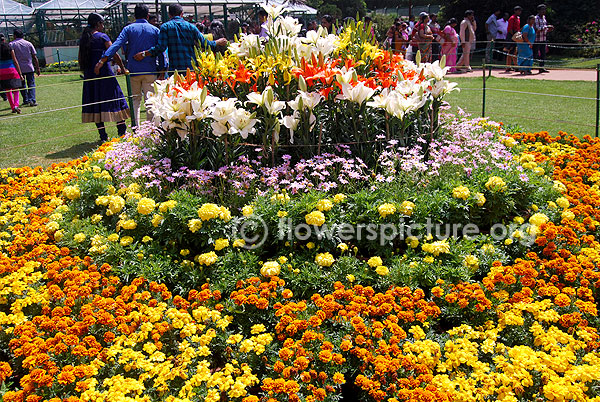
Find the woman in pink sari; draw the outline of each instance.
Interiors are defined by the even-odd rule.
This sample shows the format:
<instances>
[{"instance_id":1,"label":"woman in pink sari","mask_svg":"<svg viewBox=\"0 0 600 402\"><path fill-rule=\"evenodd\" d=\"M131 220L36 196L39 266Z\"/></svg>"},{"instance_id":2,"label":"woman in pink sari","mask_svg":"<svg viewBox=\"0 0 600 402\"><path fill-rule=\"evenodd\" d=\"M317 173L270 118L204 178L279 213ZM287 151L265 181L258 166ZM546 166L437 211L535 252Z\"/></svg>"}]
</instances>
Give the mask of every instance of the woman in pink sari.
<instances>
[{"instance_id":1,"label":"woman in pink sari","mask_svg":"<svg viewBox=\"0 0 600 402\"><path fill-rule=\"evenodd\" d=\"M440 33L442 40L441 47L442 55L446 55L446 66L450 67L449 72L454 72L457 70L453 67L456 66L457 58L457 49L459 38L455 28L458 24L456 18L451 18L445 28Z\"/></svg>"}]
</instances>

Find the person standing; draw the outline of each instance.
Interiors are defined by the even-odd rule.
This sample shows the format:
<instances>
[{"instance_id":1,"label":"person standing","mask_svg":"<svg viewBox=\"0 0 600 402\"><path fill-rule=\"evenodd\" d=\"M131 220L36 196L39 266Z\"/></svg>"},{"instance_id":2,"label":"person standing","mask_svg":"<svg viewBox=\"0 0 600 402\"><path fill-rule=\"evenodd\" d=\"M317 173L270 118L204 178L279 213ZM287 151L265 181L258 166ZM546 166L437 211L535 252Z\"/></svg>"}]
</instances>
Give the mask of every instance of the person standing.
<instances>
[{"instance_id":1,"label":"person standing","mask_svg":"<svg viewBox=\"0 0 600 402\"><path fill-rule=\"evenodd\" d=\"M441 45L442 56L446 56L446 66L449 67L449 72L456 72L455 66L457 61L457 50L459 39L459 37L455 29L458 25L456 18L451 18L444 29L440 34L442 38Z\"/></svg>"},{"instance_id":2,"label":"person standing","mask_svg":"<svg viewBox=\"0 0 600 402\"><path fill-rule=\"evenodd\" d=\"M508 19L507 36L507 52L508 54L506 60L506 72L510 72L517 63L516 55L517 49L517 43L511 38L515 33L521 31L520 20L520 15L522 11L522 7L515 5L513 15Z\"/></svg>"},{"instance_id":3,"label":"person standing","mask_svg":"<svg viewBox=\"0 0 600 402\"><path fill-rule=\"evenodd\" d=\"M20 30L16 29L13 34L15 39L10 44L10 46L14 51L22 73L23 81L21 84L21 95L23 98L23 105L37 106L36 100L35 81L35 74L40 75L40 69L36 50L32 43L24 39L24 33Z\"/></svg>"},{"instance_id":4,"label":"person standing","mask_svg":"<svg viewBox=\"0 0 600 402\"><path fill-rule=\"evenodd\" d=\"M133 111L135 114L135 120L138 125L141 123L140 118L140 113L142 100L146 97L149 92L153 92L153 84L155 80L164 78L165 64L165 59L162 53L157 58L148 58L141 61L135 60L133 56L140 51L158 44L159 29L148 22L149 10L146 5L136 5L134 10L135 22L130 24L123 29L116 40L103 54L94 69L96 75L100 75L100 70L107 61L112 59L119 49L124 48L127 53L127 68L131 78L131 89L133 97ZM152 119L151 113L147 111L146 120L149 121Z\"/></svg>"},{"instance_id":5,"label":"person standing","mask_svg":"<svg viewBox=\"0 0 600 402\"><path fill-rule=\"evenodd\" d=\"M430 19L428 14L423 11L420 15L420 19L419 24L414 28L418 29L417 33L418 41L418 48L421 54L421 61L424 63L430 63L432 60L432 44L434 36L430 27L429 26Z\"/></svg>"},{"instance_id":6,"label":"person standing","mask_svg":"<svg viewBox=\"0 0 600 402\"><path fill-rule=\"evenodd\" d=\"M199 45L203 49L209 47L213 50L216 50L217 46L226 46L228 40L224 38L213 41L207 41L201 32L192 24L183 19L183 7L179 4L171 4L168 9L171 20L161 25L159 35L158 44L144 51L139 52L134 55L135 60L140 61L149 56L156 57L168 49L169 71L176 70L184 73L188 68L192 69L192 60L195 59L195 47Z\"/></svg>"},{"instance_id":7,"label":"person standing","mask_svg":"<svg viewBox=\"0 0 600 402\"><path fill-rule=\"evenodd\" d=\"M472 10L466 10L464 18L460 25L460 31L459 36L462 49L462 54L456 65L457 69L465 67L469 72L473 70L470 65L470 60L471 52L475 46L475 33L477 28L475 20L474 11Z\"/></svg>"},{"instance_id":8,"label":"person standing","mask_svg":"<svg viewBox=\"0 0 600 402\"><path fill-rule=\"evenodd\" d=\"M437 14L433 13L430 16L429 28L430 26L433 36L434 34L434 39L432 43L432 61L441 59L441 47L440 42L441 38L440 34L441 28L440 24L437 21Z\"/></svg>"},{"instance_id":9,"label":"person standing","mask_svg":"<svg viewBox=\"0 0 600 402\"><path fill-rule=\"evenodd\" d=\"M396 30L394 40L394 46L393 48L395 53L401 53L406 59L406 54L409 41L408 26L404 21L401 21L398 28Z\"/></svg>"},{"instance_id":10,"label":"person standing","mask_svg":"<svg viewBox=\"0 0 600 402\"><path fill-rule=\"evenodd\" d=\"M0 91L5 91L12 113L21 113L21 109L19 107L19 89L21 86L22 75L19 64L14 51L8 43L4 42L0 42Z\"/></svg>"},{"instance_id":11,"label":"person standing","mask_svg":"<svg viewBox=\"0 0 600 402\"><path fill-rule=\"evenodd\" d=\"M503 15L503 17L497 20L498 31L496 37L496 51L497 49L495 60L502 60L502 55L501 51L505 50L506 43L509 14L505 12Z\"/></svg>"},{"instance_id":12,"label":"person standing","mask_svg":"<svg viewBox=\"0 0 600 402\"><path fill-rule=\"evenodd\" d=\"M335 34L334 19L331 15L326 14L328 15L324 15L321 19L321 26L326 29L328 34Z\"/></svg>"},{"instance_id":13,"label":"person standing","mask_svg":"<svg viewBox=\"0 0 600 402\"><path fill-rule=\"evenodd\" d=\"M495 44L496 37L498 33L499 29L498 24L498 18L501 14L501 10L497 9L486 21L485 25L486 35L486 50L485 57L486 63L491 63L493 55L493 51Z\"/></svg>"},{"instance_id":14,"label":"person standing","mask_svg":"<svg viewBox=\"0 0 600 402\"><path fill-rule=\"evenodd\" d=\"M4 102L8 100L6 92L1 89L1 86L0 89L0 96ZM5 41L5 35L2 33L0 33L0 43L4 43Z\"/></svg>"},{"instance_id":15,"label":"person standing","mask_svg":"<svg viewBox=\"0 0 600 402\"><path fill-rule=\"evenodd\" d=\"M268 15L267 11L261 8L258 13L258 15L260 27L259 37L264 37L264 38L268 37L268 28L267 23L268 19Z\"/></svg>"},{"instance_id":16,"label":"person standing","mask_svg":"<svg viewBox=\"0 0 600 402\"><path fill-rule=\"evenodd\" d=\"M520 69L520 74L530 75L532 74L531 69L532 64L533 66L533 44L536 38L536 33L534 27L535 20L535 16L532 15L527 18L527 24L523 28L521 32L523 40L522 42L518 43L517 47L518 51L518 65L524 67Z\"/></svg>"},{"instance_id":17,"label":"person standing","mask_svg":"<svg viewBox=\"0 0 600 402\"><path fill-rule=\"evenodd\" d=\"M126 100L115 76L108 63L103 63L97 75L94 70L105 50L109 49L112 44L109 37L104 33L104 20L102 16L96 13L91 13L88 17L88 25L83 31L80 41L78 60L84 76L82 100L82 123L95 122L102 142L108 139L104 124L106 122L117 122L117 128L119 136L124 135L126 130L125 120L130 117ZM119 55L115 53L112 59L120 66L122 71L126 70Z\"/></svg>"},{"instance_id":18,"label":"person standing","mask_svg":"<svg viewBox=\"0 0 600 402\"><path fill-rule=\"evenodd\" d=\"M533 46L533 58L539 60L539 73L548 73L549 71L544 68L545 64L547 40L547 33L552 31L555 28L551 25L548 25L546 19L546 4L540 4L537 8L538 13L535 17L534 27L536 36L535 37L535 42Z\"/></svg>"}]
</instances>

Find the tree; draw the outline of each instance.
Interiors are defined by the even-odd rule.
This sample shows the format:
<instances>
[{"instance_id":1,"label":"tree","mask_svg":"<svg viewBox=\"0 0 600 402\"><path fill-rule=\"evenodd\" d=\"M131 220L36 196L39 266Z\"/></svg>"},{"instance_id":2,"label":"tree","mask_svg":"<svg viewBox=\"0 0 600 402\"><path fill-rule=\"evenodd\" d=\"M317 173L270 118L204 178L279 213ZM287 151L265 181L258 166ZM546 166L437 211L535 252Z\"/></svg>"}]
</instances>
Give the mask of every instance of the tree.
<instances>
[{"instance_id":1,"label":"tree","mask_svg":"<svg viewBox=\"0 0 600 402\"><path fill-rule=\"evenodd\" d=\"M341 18L348 17L356 17L357 13L361 17L365 15L367 10L365 0L307 0L306 4L317 9L320 15L330 14L335 17Z\"/></svg>"}]
</instances>

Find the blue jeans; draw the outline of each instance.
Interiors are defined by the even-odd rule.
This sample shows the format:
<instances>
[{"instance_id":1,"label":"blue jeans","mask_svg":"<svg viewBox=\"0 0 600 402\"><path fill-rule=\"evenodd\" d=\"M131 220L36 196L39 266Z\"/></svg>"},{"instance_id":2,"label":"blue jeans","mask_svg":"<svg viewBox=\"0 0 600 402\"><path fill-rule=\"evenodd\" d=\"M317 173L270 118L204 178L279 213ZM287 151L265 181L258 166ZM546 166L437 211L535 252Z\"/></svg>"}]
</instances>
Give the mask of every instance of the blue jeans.
<instances>
[{"instance_id":1,"label":"blue jeans","mask_svg":"<svg viewBox=\"0 0 600 402\"><path fill-rule=\"evenodd\" d=\"M35 79L35 72L30 72L28 73L23 73L24 79L22 83L21 95L23 99L23 104L34 103L36 102Z\"/></svg>"}]
</instances>

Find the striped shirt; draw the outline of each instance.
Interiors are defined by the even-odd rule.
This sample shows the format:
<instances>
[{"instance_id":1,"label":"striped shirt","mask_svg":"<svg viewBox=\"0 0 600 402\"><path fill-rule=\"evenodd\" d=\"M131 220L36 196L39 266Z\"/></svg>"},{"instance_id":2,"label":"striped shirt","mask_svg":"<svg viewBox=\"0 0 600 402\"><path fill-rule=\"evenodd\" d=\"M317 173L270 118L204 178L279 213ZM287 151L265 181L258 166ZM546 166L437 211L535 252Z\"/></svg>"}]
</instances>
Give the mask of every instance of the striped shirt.
<instances>
[{"instance_id":1,"label":"striped shirt","mask_svg":"<svg viewBox=\"0 0 600 402\"><path fill-rule=\"evenodd\" d=\"M214 50L217 47L215 41L208 41L193 24L189 23L179 16L171 18L171 20L161 25L157 44L149 50L151 55L155 57L167 50L169 61L169 70L176 70L183 72L192 67L192 59L195 59L195 55L194 48L199 45L203 48L209 47Z\"/></svg>"}]
</instances>

